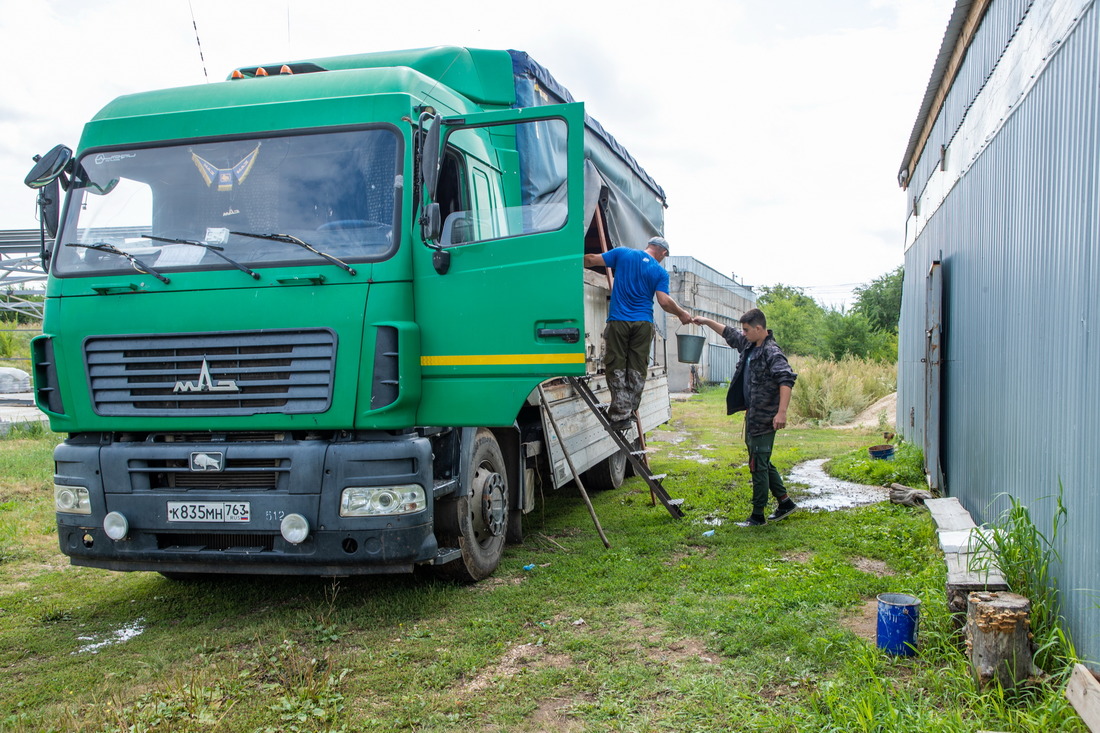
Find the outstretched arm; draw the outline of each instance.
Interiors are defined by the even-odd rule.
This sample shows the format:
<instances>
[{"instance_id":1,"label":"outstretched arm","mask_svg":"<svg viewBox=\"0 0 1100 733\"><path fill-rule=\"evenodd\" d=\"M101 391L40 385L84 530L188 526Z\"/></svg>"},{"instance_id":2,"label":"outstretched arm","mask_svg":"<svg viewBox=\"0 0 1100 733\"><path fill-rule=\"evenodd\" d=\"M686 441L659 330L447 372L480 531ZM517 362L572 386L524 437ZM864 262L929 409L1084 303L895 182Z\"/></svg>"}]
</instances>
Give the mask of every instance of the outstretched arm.
<instances>
[{"instance_id":1,"label":"outstretched arm","mask_svg":"<svg viewBox=\"0 0 1100 733\"><path fill-rule=\"evenodd\" d=\"M703 316L697 316L692 319L695 324L709 327L715 331L720 335L724 334L725 326L714 320Z\"/></svg>"},{"instance_id":2,"label":"outstretched arm","mask_svg":"<svg viewBox=\"0 0 1100 733\"><path fill-rule=\"evenodd\" d=\"M692 316L684 309L668 294L659 290L656 294L658 304L663 310L678 317L682 324L688 324L692 322Z\"/></svg>"},{"instance_id":3,"label":"outstretched arm","mask_svg":"<svg viewBox=\"0 0 1100 733\"><path fill-rule=\"evenodd\" d=\"M606 266L602 255L598 254L584 254L584 267L588 268L591 267L597 267Z\"/></svg>"}]
</instances>

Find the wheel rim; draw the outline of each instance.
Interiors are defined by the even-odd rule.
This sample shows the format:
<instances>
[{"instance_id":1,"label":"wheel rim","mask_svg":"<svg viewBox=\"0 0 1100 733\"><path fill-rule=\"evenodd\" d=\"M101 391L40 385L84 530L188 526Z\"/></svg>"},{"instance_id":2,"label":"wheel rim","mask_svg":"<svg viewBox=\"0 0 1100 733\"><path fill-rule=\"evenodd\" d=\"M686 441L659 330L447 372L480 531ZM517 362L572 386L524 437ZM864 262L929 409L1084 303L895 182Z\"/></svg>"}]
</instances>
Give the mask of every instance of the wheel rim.
<instances>
[{"instance_id":1,"label":"wheel rim","mask_svg":"<svg viewBox=\"0 0 1100 733\"><path fill-rule=\"evenodd\" d=\"M506 483L503 476L487 464L483 464L475 471L474 482L475 496L479 498L480 511L473 513L475 537L482 541L501 536L504 532L507 511L506 496Z\"/></svg>"}]
</instances>

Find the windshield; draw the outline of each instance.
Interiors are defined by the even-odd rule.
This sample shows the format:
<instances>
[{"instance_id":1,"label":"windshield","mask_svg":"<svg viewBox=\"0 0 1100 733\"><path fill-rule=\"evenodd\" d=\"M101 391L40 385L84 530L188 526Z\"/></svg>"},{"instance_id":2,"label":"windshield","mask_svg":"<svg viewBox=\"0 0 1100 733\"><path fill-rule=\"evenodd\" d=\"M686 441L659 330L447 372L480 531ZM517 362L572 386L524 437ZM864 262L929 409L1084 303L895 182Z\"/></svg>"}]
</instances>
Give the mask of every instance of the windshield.
<instances>
[{"instance_id":1,"label":"windshield","mask_svg":"<svg viewBox=\"0 0 1100 733\"><path fill-rule=\"evenodd\" d=\"M293 242L245 236L236 232L288 235L343 261L375 261L393 255L401 184L398 134L388 129L368 129L89 153L80 159L72 189L65 224L57 242L55 272L62 275L79 275L132 269L131 261L98 247L65 245L110 245L161 271L196 269L233 269L236 262L252 268L318 259ZM195 241L216 247L192 246Z\"/></svg>"}]
</instances>

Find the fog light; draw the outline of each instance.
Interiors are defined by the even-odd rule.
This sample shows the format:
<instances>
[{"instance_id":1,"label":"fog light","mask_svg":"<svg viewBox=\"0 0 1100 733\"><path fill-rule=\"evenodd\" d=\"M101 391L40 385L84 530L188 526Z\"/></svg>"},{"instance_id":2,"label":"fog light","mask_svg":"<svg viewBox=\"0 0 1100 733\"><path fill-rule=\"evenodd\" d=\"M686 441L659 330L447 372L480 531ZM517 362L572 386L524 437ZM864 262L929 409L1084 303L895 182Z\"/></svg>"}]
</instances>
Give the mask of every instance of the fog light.
<instances>
[{"instance_id":1,"label":"fog light","mask_svg":"<svg viewBox=\"0 0 1100 733\"><path fill-rule=\"evenodd\" d=\"M310 529L308 521L304 516L296 513L292 513L284 517L280 525L280 531L283 538L288 542L292 544L300 544L308 537Z\"/></svg>"},{"instance_id":2,"label":"fog light","mask_svg":"<svg viewBox=\"0 0 1100 733\"><path fill-rule=\"evenodd\" d=\"M127 536L129 527L127 519L121 513L112 511L107 514L104 518L103 525L105 532L109 538L116 541L124 539Z\"/></svg>"},{"instance_id":3,"label":"fog light","mask_svg":"<svg viewBox=\"0 0 1100 733\"><path fill-rule=\"evenodd\" d=\"M78 514L91 514L89 491L85 487L61 485L55 484L55 510L58 512Z\"/></svg>"},{"instance_id":4,"label":"fog light","mask_svg":"<svg viewBox=\"0 0 1100 733\"><path fill-rule=\"evenodd\" d=\"M418 484L377 487L351 487L343 490L341 497L340 515L345 517L354 516L388 516L405 514L422 511L426 508L426 496L423 487Z\"/></svg>"}]
</instances>

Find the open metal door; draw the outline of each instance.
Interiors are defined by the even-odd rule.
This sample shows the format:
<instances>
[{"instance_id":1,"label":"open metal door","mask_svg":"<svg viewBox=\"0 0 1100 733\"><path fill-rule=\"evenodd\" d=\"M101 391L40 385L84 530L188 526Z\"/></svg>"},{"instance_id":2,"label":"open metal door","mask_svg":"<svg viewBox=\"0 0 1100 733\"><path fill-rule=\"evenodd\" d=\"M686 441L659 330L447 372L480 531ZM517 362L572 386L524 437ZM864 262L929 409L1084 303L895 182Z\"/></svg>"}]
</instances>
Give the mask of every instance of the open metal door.
<instances>
[{"instance_id":1,"label":"open metal door","mask_svg":"<svg viewBox=\"0 0 1100 733\"><path fill-rule=\"evenodd\" d=\"M927 278L926 317L925 372L924 446L925 466L929 487L942 495L945 490L941 448L941 398L943 351L943 299L942 266L940 261L934 261L931 266Z\"/></svg>"},{"instance_id":2,"label":"open metal door","mask_svg":"<svg viewBox=\"0 0 1100 733\"><path fill-rule=\"evenodd\" d=\"M498 426L511 424L524 400L544 379L585 374L584 312L582 256L584 243L583 104L575 103L477 113L442 120L441 150L461 162L461 186L469 188L462 207L441 210L437 242L426 236L414 263L414 297L422 344L423 395L417 421L421 424Z\"/></svg>"}]
</instances>

